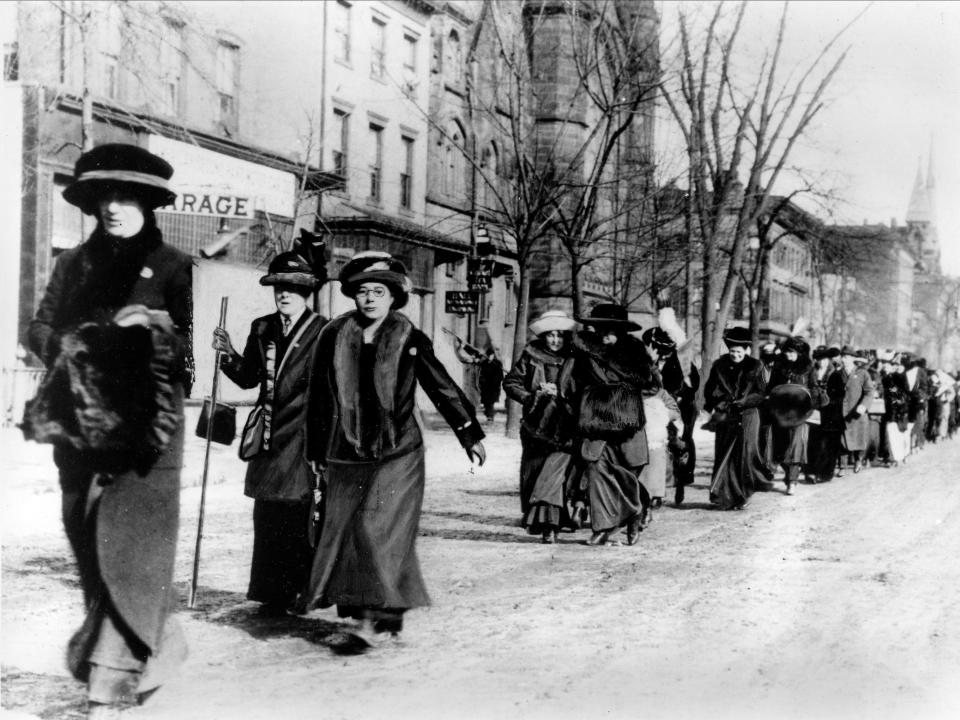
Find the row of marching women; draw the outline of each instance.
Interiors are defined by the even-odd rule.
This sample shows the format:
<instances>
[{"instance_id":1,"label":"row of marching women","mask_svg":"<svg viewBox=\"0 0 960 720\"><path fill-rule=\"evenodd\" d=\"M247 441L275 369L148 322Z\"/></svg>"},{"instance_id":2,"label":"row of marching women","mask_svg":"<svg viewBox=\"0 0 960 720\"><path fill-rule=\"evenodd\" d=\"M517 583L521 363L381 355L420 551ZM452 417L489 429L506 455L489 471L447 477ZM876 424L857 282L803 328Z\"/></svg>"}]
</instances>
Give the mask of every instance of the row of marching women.
<instances>
[{"instance_id":1,"label":"row of marching women","mask_svg":"<svg viewBox=\"0 0 960 720\"><path fill-rule=\"evenodd\" d=\"M174 581L185 432L183 406L192 382L192 259L165 243L154 210L173 203L172 165L141 147L108 143L81 154L63 198L97 220L89 239L59 255L29 331L30 347L48 368L36 397L28 403L22 427L26 438L51 444L60 479L64 528L77 562L86 617L67 647L68 668L87 688L88 718L117 718L128 706L146 701L184 659L187 644L172 614L178 602ZM354 308L328 322L309 307L309 299L326 279L325 255L305 232L294 249L275 256L259 283L271 290L276 310L253 320L242 352L222 327L212 333L219 371L240 387L259 389L239 444L247 469L243 492L253 500L253 552L247 596L267 617L331 607L349 622L343 649L360 652L401 634L406 611L430 603L415 549L425 485L424 443L415 403L418 386L430 398L473 463L485 463L484 435L472 405L436 357L431 340L402 313L413 288L404 263L384 251L358 251L343 267L337 280ZM558 311L546 311L529 326L534 338L502 382L506 393L523 406L520 508L524 526L549 544L563 531L589 527L588 546L635 544L671 488L677 505L694 479L698 373L688 357L689 342L670 311L662 313L658 327L642 330L620 305L602 304L576 320ZM815 481L833 478L842 456L857 471L877 456L898 465L925 442L947 436L956 425L956 382L905 353L868 358L852 347L811 349L801 338L791 338L766 362L749 357L750 334L734 329L723 335L729 351L714 363L703 391L717 448L709 497L721 508L742 508L755 490L771 488L775 465L782 466L788 494L803 475Z\"/></svg>"},{"instance_id":2,"label":"row of marching women","mask_svg":"<svg viewBox=\"0 0 960 720\"><path fill-rule=\"evenodd\" d=\"M789 337L778 346L764 346L759 359L750 357L751 338L747 328L731 328L723 336L728 351L714 363L705 387L705 409L712 415L703 428L715 431L715 455L709 500L722 509L742 509L755 491L771 491L780 468L787 496L793 493L801 478L808 483L827 482L849 470L856 474L871 464L896 468L928 441L950 437L957 424L957 379L945 372L927 370L923 359L907 352L862 351L848 344L841 348L820 346L812 350L802 337Z\"/></svg>"},{"instance_id":3,"label":"row of marching women","mask_svg":"<svg viewBox=\"0 0 960 720\"><path fill-rule=\"evenodd\" d=\"M586 545L635 544L672 486L677 500L683 500L683 488L692 483L695 453L692 437L699 377L694 365L680 361L677 351L686 347L686 338L670 312L662 316L660 325L634 337L643 328L628 318L625 307L604 303L593 308L589 315L574 320L561 311L547 311L529 325L534 338L502 382L506 395L522 405L520 488L521 520L530 533L540 535L544 543L555 543L560 531L574 531L587 524L592 532Z\"/></svg>"}]
</instances>

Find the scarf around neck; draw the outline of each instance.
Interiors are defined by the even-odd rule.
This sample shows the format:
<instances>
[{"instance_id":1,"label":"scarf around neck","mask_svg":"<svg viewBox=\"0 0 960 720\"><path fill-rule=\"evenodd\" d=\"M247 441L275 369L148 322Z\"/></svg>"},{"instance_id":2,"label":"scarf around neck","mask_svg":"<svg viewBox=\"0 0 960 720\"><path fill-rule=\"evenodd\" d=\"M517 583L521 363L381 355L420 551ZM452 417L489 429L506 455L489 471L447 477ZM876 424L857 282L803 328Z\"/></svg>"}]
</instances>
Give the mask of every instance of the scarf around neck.
<instances>
[{"instance_id":1,"label":"scarf around neck","mask_svg":"<svg viewBox=\"0 0 960 720\"><path fill-rule=\"evenodd\" d=\"M109 237L99 223L86 244L86 259L83 276L75 295L76 302L71 311L80 320L94 320L102 310L114 310L126 305L136 283L140 277L148 254L161 245L162 237L158 227L148 219L142 230L134 237L119 239Z\"/></svg>"},{"instance_id":2,"label":"scarf around neck","mask_svg":"<svg viewBox=\"0 0 960 720\"><path fill-rule=\"evenodd\" d=\"M360 377L360 356L364 329L358 312L350 313L337 333L333 355L341 426L347 440L361 456L381 457L385 442L388 448L396 447L395 402L402 351L413 331L413 323L399 312L390 311L373 338L375 353L373 379L379 410L379 426L381 430L372 447L364 448L362 442L364 425L374 419L364 418L360 398L360 385L369 379Z\"/></svg>"}]
</instances>

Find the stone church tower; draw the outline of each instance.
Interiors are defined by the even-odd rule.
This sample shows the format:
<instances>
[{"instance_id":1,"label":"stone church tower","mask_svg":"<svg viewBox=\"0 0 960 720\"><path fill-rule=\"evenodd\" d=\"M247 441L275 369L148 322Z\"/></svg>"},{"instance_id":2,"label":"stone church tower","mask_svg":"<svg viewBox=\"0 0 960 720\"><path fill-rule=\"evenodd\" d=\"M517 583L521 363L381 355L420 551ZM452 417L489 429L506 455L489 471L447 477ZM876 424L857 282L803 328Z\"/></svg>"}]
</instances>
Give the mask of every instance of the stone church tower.
<instances>
[{"instance_id":1,"label":"stone church tower","mask_svg":"<svg viewBox=\"0 0 960 720\"><path fill-rule=\"evenodd\" d=\"M922 160L918 161L917 173L906 216L906 220L911 246L922 265L925 272L939 274L940 270L940 249L936 224L936 188L933 167L933 152L931 147L926 177L923 177Z\"/></svg>"}]
</instances>

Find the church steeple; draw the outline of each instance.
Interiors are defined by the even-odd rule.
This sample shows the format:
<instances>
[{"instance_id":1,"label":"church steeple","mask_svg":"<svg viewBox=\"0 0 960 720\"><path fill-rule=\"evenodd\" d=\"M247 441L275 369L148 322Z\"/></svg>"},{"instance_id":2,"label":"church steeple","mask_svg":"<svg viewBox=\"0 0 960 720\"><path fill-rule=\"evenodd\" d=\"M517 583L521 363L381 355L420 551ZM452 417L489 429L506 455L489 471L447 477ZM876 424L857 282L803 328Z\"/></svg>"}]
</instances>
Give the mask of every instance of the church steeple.
<instances>
[{"instance_id":1,"label":"church steeple","mask_svg":"<svg viewBox=\"0 0 960 720\"><path fill-rule=\"evenodd\" d=\"M928 192L928 183L924 182L922 171L922 158L918 158L918 163L916 176L905 220L909 224L913 223L920 224L928 224L932 222L930 202L930 195Z\"/></svg>"}]
</instances>

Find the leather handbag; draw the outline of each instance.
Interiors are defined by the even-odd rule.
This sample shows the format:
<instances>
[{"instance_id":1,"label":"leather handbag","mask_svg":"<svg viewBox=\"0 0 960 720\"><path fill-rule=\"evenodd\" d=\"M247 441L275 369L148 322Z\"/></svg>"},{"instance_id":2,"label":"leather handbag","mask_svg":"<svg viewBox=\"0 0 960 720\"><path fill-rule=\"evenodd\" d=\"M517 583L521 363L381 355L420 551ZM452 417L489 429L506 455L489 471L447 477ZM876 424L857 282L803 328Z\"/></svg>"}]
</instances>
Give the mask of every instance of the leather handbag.
<instances>
[{"instance_id":1,"label":"leather handbag","mask_svg":"<svg viewBox=\"0 0 960 720\"><path fill-rule=\"evenodd\" d=\"M266 419L263 406L258 403L249 414L242 432L238 452L240 459L249 460L255 457L265 449Z\"/></svg>"},{"instance_id":2,"label":"leather handbag","mask_svg":"<svg viewBox=\"0 0 960 720\"><path fill-rule=\"evenodd\" d=\"M224 445L231 445L236 435L236 409L231 405L224 403L217 402L213 414L211 440ZM198 437L206 439L208 434L208 426L210 422L210 410L211 398L207 397L204 401L196 428L195 433Z\"/></svg>"}]
</instances>

